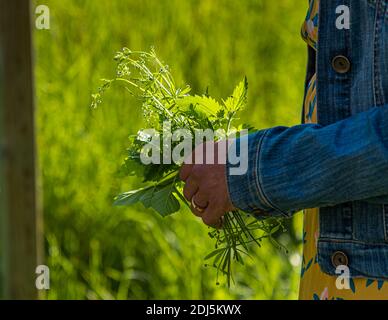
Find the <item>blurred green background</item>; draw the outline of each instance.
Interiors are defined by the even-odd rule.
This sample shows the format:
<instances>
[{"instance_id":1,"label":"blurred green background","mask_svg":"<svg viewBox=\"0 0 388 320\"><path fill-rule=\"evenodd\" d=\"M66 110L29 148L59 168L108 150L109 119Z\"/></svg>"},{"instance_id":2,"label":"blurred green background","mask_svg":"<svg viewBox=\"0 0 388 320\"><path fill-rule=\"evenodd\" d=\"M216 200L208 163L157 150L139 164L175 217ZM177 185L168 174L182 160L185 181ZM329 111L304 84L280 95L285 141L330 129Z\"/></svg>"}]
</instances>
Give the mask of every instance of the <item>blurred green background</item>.
<instances>
[{"instance_id":1,"label":"blurred green background","mask_svg":"<svg viewBox=\"0 0 388 320\"><path fill-rule=\"evenodd\" d=\"M223 284L216 286L215 270L203 267L203 258L213 247L207 235L208 229L186 211L169 218L164 219L142 208L114 208L111 203L114 196L135 186L136 182L118 178L117 172L125 155L128 134L137 132L142 123L140 111L125 92L115 91L107 96L103 107L96 111L90 111L90 95L98 87L100 78L114 76L114 53L125 46L137 50L147 50L153 45L161 58L169 64L178 82L191 84L194 92L202 93L209 87L210 95L221 98L228 96L239 80L246 74L249 81L249 108L244 112L243 119L258 128L299 124L303 94L303 83L306 60L304 43L300 38L300 27L307 9L304 4L290 0L275 1L261 0L125 0L101 1L89 0L45 0L33 1L33 5L44 4L51 9L51 30L34 30L35 44L38 138L44 217L46 260L51 272L51 287L46 296L51 299L297 299L300 268L301 214L289 222L289 232L279 237L290 250L289 255L283 254L268 243L262 248L255 251L253 260L247 259L247 266L236 269L236 284L229 289Z\"/></svg>"}]
</instances>

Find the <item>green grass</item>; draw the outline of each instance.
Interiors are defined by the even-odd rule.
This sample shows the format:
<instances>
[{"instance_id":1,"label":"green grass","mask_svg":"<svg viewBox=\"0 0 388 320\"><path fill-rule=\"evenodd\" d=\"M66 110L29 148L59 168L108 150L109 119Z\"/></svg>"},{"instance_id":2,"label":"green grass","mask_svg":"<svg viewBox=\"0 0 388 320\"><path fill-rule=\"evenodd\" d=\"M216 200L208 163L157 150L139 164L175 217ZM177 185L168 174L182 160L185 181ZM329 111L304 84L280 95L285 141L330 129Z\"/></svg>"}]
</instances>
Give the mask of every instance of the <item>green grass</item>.
<instances>
[{"instance_id":1,"label":"green grass","mask_svg":"<svg viewBox=\"0 0 388 320\"><path fill-rule=\"evenodd\" d=\"M209 86L210 93L217 97L226 97L245 74L249 81L249 106L242 117L257 128L297 124L300 119L305 63L305 47L298 33L307 7L290 0L275 1L259 0L228 1L224 0L119 0L109 1L81 0L46 0L33 3L48 5L51 10L51 31L35 31L35 44L38 140L45 224L46 263L51 269L51 288L46 297L50 299L227 299L231 298L274 299L292 299L297 297L299 269L290 262L300 250L300 217L291 222L289 233L281 237L291 250L290 256L285 256L267 243L244 268L237 269L237 285L228 290L225 285L216 286L214 270L203 267L203 257L212 249L206 228L187 211L164 220L142 208L113 208L112 204L114 195L138 185L138 181L118 178L117 171L124 157L128 134L136 132L141 126L141 116L127 94L107 95L103 108L93 112L89 108L91 94L99 84L99 79L113 74L114 67L113 54L124 46L137 50L147 50L153 45L160 56L171 66L173 75L181 82L191 84L194 92L203 93Z\"/></svg>"}]
</instances>

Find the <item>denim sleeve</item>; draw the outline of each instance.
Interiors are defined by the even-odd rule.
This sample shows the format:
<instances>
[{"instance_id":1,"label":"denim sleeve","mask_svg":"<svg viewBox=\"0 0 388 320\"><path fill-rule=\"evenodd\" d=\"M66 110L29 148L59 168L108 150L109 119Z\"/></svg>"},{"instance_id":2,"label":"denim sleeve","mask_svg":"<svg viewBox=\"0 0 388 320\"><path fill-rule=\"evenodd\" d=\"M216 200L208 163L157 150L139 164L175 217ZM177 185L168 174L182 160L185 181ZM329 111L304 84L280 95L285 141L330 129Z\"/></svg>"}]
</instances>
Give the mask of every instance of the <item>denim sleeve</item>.
<instances>
[{"instance_id":1,"label":"denim sleeve","mask_svg":"<svg viewBox=\"0 0 388 320\"><path fill-rule=\"evenodd\" d=\"M341 121L327 126L308 124L292 127L277 127L257 132L248 136L248 171L241 175L229 175L231 165L228 162L228 186L231 200L236 207L248 212L263 211L272 216L289 216L293 213L302 209L330 206L350 201L374 199L380 202L388 197L388 106L374 108Z\"/></svg>"}]
</instances>

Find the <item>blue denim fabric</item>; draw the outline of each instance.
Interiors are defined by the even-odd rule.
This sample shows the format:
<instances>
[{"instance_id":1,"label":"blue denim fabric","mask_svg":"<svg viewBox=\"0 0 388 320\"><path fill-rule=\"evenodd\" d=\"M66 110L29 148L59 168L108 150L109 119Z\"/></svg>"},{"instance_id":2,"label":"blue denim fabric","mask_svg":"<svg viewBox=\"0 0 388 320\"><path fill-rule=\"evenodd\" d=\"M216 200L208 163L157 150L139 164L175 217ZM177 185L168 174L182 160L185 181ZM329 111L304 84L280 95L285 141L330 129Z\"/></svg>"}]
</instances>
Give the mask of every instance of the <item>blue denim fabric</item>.
<instances>
[{"instance_id":1,"label":"blue denim fabric","mask_svg":"<svg viewBox=\"0 0 388 320\"><path fill-rule=\"evenodd\" d=\"M249 170L244 176L228 176L228 185L231 199L235 206L246 211L269 216L289 216L302 209L320 207L320 237L318 243L318 261L321 268L326 274L335 275L335 268L332 264L332 255L338 251L347 253L351 276L381 279L388 279L388 0L321 0L318 51L316 57L312 57L317 63L309 63L307 74L311 75L316 64L317 80L318 125L304 124L290 128L278 127L260 131L249 136ZM350 8L351 30L337 30L336 25L336 7L346 5ZM339 55L347 57L351 63L350 71L343 74L336 72L332 65L333 58Z\"/></svg>"}]
</instances>

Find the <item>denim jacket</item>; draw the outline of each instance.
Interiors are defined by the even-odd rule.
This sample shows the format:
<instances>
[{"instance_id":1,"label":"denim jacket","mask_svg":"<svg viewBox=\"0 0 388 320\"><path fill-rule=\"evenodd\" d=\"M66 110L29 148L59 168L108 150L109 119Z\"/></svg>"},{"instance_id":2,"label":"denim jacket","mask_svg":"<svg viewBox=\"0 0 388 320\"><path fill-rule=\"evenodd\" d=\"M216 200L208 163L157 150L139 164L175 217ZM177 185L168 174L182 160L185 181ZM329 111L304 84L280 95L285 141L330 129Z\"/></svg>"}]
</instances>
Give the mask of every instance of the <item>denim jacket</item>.
<instances>
[{"instance_id":1,"label":"denim jacket","mask_svg":"<svg viewBox=\"0 0 388 320\"><path fill-rule=\"evenodd\" d=\"M236 207L249 212L265 212L267 216L290 216L298 210L319 207L320 236L318 242L318 262L323 272L335 276L336 267L333 263L333 256L339 252L346 254L346 260L352 277L363 277L388 280L388 0L321 0L318 49L316 57L310 50L306 84L316 70L317 78L318 124L304 124L293 127L277 127L257 132L248 136L249 156L249 168L245 175L227 175L230 199ZM350 9L350 29L338 29L336 8L345 5Z\"/></svg>"}]
</instances>

